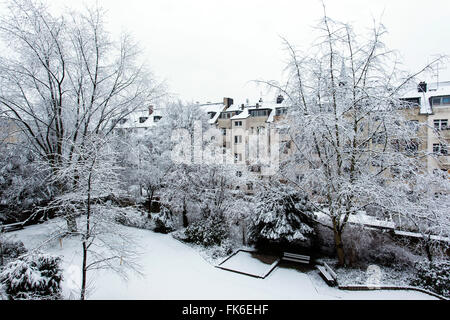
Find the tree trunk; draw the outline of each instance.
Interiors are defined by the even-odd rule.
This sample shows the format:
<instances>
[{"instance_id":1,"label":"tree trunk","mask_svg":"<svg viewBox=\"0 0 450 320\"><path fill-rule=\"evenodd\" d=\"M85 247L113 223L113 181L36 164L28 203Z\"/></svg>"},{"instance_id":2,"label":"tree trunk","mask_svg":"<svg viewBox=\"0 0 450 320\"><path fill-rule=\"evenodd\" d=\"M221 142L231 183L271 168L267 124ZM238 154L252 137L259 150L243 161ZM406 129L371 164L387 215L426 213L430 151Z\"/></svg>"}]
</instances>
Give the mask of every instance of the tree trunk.
<instances>
[{"instance_id":1,"label":"tree trunk","mask_svg":"<svg viewBox=\"0 0 450 320\"><path fill-rule=\"evenodd\" d=\"M428 236L424 236L425 252L426 252L427 258L431 264L433 261L432 262L432 257L430 243L430 237L428 234ZM425 237L427 237L427 239L425 239Z\"/></svg>"},{"instance_id":2,"label":"tree trunk","mask_svg":"<svg viewBox=\"0 0 450 320\"><path fill-rule=\"evenodd\" d=\"M182 214L183 222L183 227L187 227L188 225L187 210L186 206L186 202L184 199L183 204L183 210Z\"/></svg>"},{"instance_id":3,"label":"tree trunk","mask_svg":"<svg viewBox=\"0 0 450 320\"><path fill-rule=\"evenodd\" d=\"M83 244L82 242L83 250L82 273L82 279L81 294L80 299L83 300L85 299L86 289L87 267L87 256L89 247L87 241L91 238L90 229L90 224L91 202L91 190L92 166L89 174L88 183L87 197L86 224L86 228L85 233L83 236ZM92 165L94 165L94 161Z\"/></svg>"},{"instance_id":4,"label":"tree trunk","mask_svg":"<svg viewBox=\"0 0 450 320\"><path fill-rule=\"evenodd\" d=\"M152 205L153 201L153 197L154 191L152 188L150 194L148 188L147 190L149 205L149 209L148 207L149 213L152 213L153 206Z\"/></svg>"},{"instance_id":5,"label":"tree trunk","mask_svg":"<svg viewBox=\"0 0 450 320\"><path fill-rule=\"evenodd\" d=\"M83 252L82 271L82 278L81 293L80 300L85 300L86 288L86 278L87 274L86 270L87 260L87 247L85 242L83 242Z\"/></svg>"},{"instance_id":6,"label":"tree trunk","mask_svg":"<svg viewBox=\"0 0 450 320\"><path fill-rule=\"evenodd\" d=\"M68 231L70 233L76 233L78 231L76 219L72 214L70 214L65 217L67 225Z\"/></svg>"},{"instance_id":7,"label":"tree trunk","mask_svg":"<svg viewBox=\"0 0 450 320\"><path fill-rule=\"evenodd\" d=\"M344 266L345 264L345 256L343 244L342 239L342 233L335 229L334 232L334 237L336 250L338 258L338 265L340 266Z\"/></svg>"},{"instance_id":8,"label":"tree trunk","mask_svg":"<svg viewBox=\"0 0 450 320\"><path fill-rule=\"evenodd\" d=\"M245 220L242 220L242 243L245 247L246 243L246 233L245 235L246 227Z\"/></svg>"},{"instance_id":9,"label":"tree trunk","mask_svg":"<svg viewBox=\"0 0 450 320\"><path fill-rule=\"evenodd\" d=\"M3 246L1 242L0 243L0 266L3 266L4 262L3 253Z\"/></svg>"}]
</instances>

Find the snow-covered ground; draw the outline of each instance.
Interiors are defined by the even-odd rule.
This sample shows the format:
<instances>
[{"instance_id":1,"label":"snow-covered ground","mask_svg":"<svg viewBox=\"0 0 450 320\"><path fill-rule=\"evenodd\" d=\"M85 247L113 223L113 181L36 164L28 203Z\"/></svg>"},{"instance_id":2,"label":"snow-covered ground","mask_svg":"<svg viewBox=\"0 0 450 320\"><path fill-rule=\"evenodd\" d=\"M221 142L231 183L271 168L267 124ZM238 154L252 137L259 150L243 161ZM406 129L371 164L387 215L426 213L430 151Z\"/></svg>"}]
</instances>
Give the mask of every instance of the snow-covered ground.
<instances>
[{"instance_id":1,"label":"snow-covered ground","mask_svg":"<svg viewBox=\"0 0 450 320\"><path fill-rule=\"evenodd\" d=\"M88 299L213 299L340 299L435 299L434 297L414 291L344 291L327 286L317 273L305 273L292 269L277 267L266 279L259 279L216 268L206 261L195 249L180 242L169 235L159 234L151 231L122 226L124 231L133 235L141 253L139 264L144 275L130 274L127 283L110 270L91 271L88 276L91 283ZM62 256L64 272L63 293L66 298L78 298L76 287L80 280L81 243L76 239L64 239L61 245L57 239L46 245L45 251ZM58 226L65 223L61 220L54 220L40 225L30 226L23 230L10 233L22 241L29 250L46 239L48 234Z\"/></svg>"}]
</instances>

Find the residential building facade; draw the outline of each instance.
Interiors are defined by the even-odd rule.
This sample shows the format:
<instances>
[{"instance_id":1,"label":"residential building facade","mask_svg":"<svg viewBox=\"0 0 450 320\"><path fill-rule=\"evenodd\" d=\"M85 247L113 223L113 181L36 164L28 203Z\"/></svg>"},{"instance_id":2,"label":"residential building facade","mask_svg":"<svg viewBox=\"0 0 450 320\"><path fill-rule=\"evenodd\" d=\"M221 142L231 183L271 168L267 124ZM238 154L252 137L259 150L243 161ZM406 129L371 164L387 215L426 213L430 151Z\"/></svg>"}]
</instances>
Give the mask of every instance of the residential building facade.
<instances>
[{"instance_id":1,"label":"residential building facade","mask_svg":"<svg viewBox=\"0 0 450 320\"><path fill-rule=\"evenodd\" d=\"M428 84L424 82L419 83L417 90L410 91L404 94L402 98L405 101L413 104L413 108L405 110L406 117L411 121L417 121L417 123L424 124L419 130L421 130L420 134L421 140L419 146L420 150L425 150L428 155L426 158L426 167L429 172L441 172L450 173L450 157L448 153L448 144L450 140L450 126L448 125L450 117L450 81L445 82L433 83Z\"/></svg>"}]
</instances>

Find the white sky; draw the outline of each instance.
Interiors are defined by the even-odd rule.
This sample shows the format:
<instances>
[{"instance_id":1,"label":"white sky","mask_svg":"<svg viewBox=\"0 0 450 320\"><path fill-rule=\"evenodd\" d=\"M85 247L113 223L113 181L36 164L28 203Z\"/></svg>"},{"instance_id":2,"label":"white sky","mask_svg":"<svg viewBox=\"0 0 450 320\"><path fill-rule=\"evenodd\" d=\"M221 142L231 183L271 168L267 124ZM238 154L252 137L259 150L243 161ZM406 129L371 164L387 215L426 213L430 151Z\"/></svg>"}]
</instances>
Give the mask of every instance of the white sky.
<instances>
[{"instance_id":1,"label":"white sky","mask_svg":"<svg viewBox=\"0 0 450 320\"><path fill-rule=\"evenodd\" d=\"M108 10L109 29L115 33L123 29L132 33L142 46L152 70L161 78L166 79L171 92L178 94L182 100L206 102L219 102L225 96L234 98L237 103L244 102L247 97L252 102L259 98L261 93L266 97L264 88L257 87L249 81L254 79L281 80L285 57L279 35L286 37L290 42L306 49L313 39L312 28L322 15L322 4L316 0L303 1L295 0L185 0L98 0L99 5ZM380 19L390 33L384 38L389 48L400 51L406 69L413 71L423 66L437 54L450 54L450 0L429 0L425 1L411 0L326 0L328 14L332 19L353 23L357 32L372 25L372 18ZM92 0L52 0L52 6L66 5L75 8ZM450 79L450 68L444 69L442 65L438 76L441 81ZM429 76L425 80L436 81Z\"/></svg>"}]
</instances>

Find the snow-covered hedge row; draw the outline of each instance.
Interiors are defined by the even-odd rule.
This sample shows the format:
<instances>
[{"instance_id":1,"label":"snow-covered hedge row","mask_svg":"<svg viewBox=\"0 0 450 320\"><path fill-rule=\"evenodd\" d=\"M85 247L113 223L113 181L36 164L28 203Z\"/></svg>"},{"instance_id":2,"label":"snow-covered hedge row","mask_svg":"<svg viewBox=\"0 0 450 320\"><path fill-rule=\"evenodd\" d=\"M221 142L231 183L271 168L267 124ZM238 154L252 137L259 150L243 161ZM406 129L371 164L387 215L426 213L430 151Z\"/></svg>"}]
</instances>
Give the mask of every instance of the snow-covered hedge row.
<instances>
[{"instance_id":1,"label":"snow-covered hedge row","mask_svg":"<svg viewBox=\"0 0 450 320\"><path fill-rule=\"evenodd\" d=\"M60 267L61 258L46 254L38 254L23 257L8 263L0 274L0 281L4 287L5 291L11 299L56 299L60 298L61 292L62 271Z\"/></svg>"}]
</instances>

